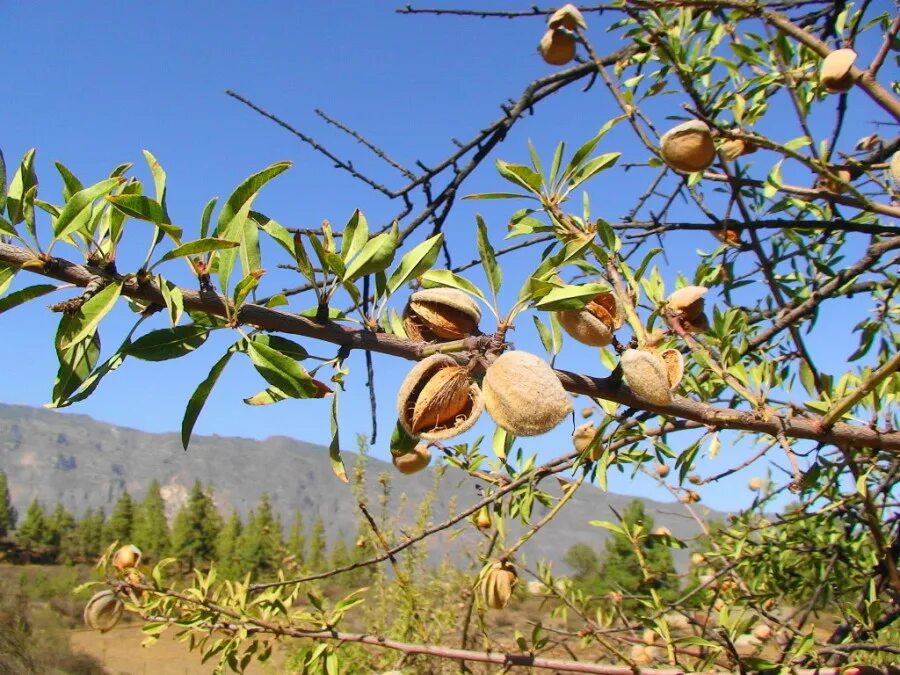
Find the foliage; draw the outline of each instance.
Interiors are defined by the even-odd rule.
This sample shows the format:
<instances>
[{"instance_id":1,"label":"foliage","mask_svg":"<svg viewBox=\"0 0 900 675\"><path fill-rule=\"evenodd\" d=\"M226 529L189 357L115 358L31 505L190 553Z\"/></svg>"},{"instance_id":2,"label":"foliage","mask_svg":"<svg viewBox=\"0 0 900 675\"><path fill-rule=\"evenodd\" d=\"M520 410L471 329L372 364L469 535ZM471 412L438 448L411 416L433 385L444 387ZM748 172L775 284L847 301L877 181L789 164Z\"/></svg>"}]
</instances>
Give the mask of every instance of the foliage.
<instances>
[{"instance_id":1,"label":"foliage","mask_svg":"<svg viewBox=\"0 0 900 675\"><path fill-rule=\"evenodd\" d=\"M104 531L103 535L105 541L118 541L122 542L129 541L133 538L133 534L135 513L135 508L133 500L127 490L123 490L115 504L111 513L104 526Z\"/></svg>"},{"instance_id":2,"label":"foliage","mask_svg":"<svg viewBox=\"0 0 900 675\"><path fill-rule=\"evenodd\" d=\"M0 471L0 537L5 537L15 528L17 519L17 513L12 504L7 477L4 471Z\"/></svg>"},{"instance_id":3,"label":"foliage","mask_svg":"<svg viewBox=\"0 0 900 675\"><path fill-rule=\"evenodd\" d=\"M151 640L176 623L190 646L236 671L270 655L274 636L299 640L298 671L336 673L349 663L384 668L384 650L403 653L402 664L422 671L438 658L509 666L516 657L564 672L585 664L566 660L579 647L601 672L659 662L697 672L815 668L832 674L850 659L880 664L892 656L900 581L896 492L900 347L897 340L898 139L881 138L880 128L900 122L900 100L881 82L900 24L875 3L632 0L593 10L590 23L570 8L549 17L548 36L582 52L583 62L531 83L497 121L395 193L340 160L336 165L404 204L397 220L374 226L355 208L342 228L288 227L253 209L260 190L291 166L278 161L251 174L220 203L213 198L189 230L171 222L165 170L148 151L152 191L122 166L87 186L59 163L64 192L58 205L39 198L33 151L27 152L9 181L0 174L0 313L74 286L81 292L52 306L62 316L53 342L60 367L50 395L57 408L80 402L127 360L170 361L203 348L212 333L232 336L186 403L181 430L185 448L206 402L232 359L251 364L263 389L244 400L250 406L329 397L330 463L338 481L351 482L340 454L341 396L354 348L417 361L436 354L459 387L431 392L439 373L425 370L409 387L425 444L452 466L478 486L477 501L460 506L444 523L429 525L430 500L417 504L415 534L397 533L391 518L364 509L357 476L345 490L363 505L365 560L337 550L339 568L329 570L321 515L309 532L305 559L278 571L265 565L281 548L281 527L260 503L239 536L234 521L220 546L239 566L271 580L223 579L212 565L222 518L198 481L172 527L172 553L195 574L183 588L161 560L138 581L106 566L109 588L143 619ZM635 507L615 522L594 522L612 532L603 575L614 591L601 599L524 560L520 548L559 514L586 481L605 488L608 471L652 473L673 493L705 534L694 546L703 559L691 589L678 590L669 551L688 544L652 525ZM512 246L499 249L498 228L478 214L471 234L480 260L453 268L442 228L466 178L539 102L584 78L606 90L619 109L571 154L563 141L548 158L529 146L529 164L496 160L498 192L468 195L475 200L514 200L503 221ZM591 441L541 464L502 424L492 436L446 445L448 426L475 414L481 384L491 413L491 397L521 396L533 416L559 421L570 408L566 392L591 398ZM713 535L696 507L704 487L762 460L780 469L768 483L753 483L759 498ZM550 362L578 362L580 373L549 369L489 393L484 374L509 345L507 331L533 325ZM547 614L529 632L504 633L503 617L522 601L522 584L508 585L511 605L490 615L479 587L496 564L534 578ZM450 303L433 317L446 342L410 340L407 287L456 289L483 303L492 316L457 337L472 318ZM422 575L426 553L419 543L448 530L457 538L483 515L483 547L467 579ZM835 48L868 41L878 45L873 55L824 85L818 74ZM621 195L633 205L621 218L590 196L612 172L627 172ZM324 596L316 583L364 568L374 588ZM128 303L132 325L116 349L100 349L106 317ZM141 265L119 271L120 251L149 228L151 245ZM45 513L35 502L16 535L35 544L46 538ZM300 276L264 295L264 270L281 266ZM399 425L390 448L397 456L426 451ZM625 46L609 55L595 53L597 22ZM876 120L860 140L845 137L850 105L855 119ZM534 254L518 268L502 269L499 256L524 249ZM776 518L764 508L789 492L798 504ZM705 245L670 246L683 232L712 234ZM551 13L537 10L483 12L484 17L532 18ZM97 545L80 524L71 533L78 552ZM175 284L177 260L185 262L196 290ZM574 339L596 345L595 362L575 356ZM821 609L839 622L825 636L815 617ZM8 288L33 274L62 282ZM312 357L299 339L334 351L333 357ZM281 312L290 295L308 299L306 305ZM421 190L426 206L413 214L412 190ZM730 469L711 465L725 447ZM550 476L566 477L560 492L548 487ZM543 620L563 622L550 639ZM675 468L670 478L654 469L662 462ZM522 384L533 379L544 387L537 395ZM113 527L124 534L124 506Z\"/></svg>"},{"instance_id":4,"label":"foliage","mask_svg":"<svg viewBox=\"0 0 900 675\"><path fill-rule=\"evenodd\" d=\"M166 517L165 508L165 503L160 492L160 483L155 479L149 483L144 499L137 505L134 513L132 541L148 559L158 560L167 555L171 545L169 527Z\"/></svg>"}]
</instances>

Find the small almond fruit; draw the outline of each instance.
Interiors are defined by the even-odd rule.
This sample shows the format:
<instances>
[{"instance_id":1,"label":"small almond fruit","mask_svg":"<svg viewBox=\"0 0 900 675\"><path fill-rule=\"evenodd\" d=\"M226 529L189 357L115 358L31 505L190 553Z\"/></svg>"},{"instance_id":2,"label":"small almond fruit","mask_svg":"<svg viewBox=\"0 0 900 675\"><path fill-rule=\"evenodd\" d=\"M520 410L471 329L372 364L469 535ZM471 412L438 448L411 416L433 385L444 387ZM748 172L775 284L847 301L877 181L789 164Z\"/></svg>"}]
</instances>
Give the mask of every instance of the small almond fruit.
<instances>
[{"instance_id":1,"label":"small almond fruit","mask_svg":"<svg viewBox=\"0 0 900 675\"><path fill-rule=\"evenodd\" d=\"M489 510L485 507L482 507L478 512L474 521L476 526L480 529L484 530L489 529L492 525L492 521Z\"/></svg>"},{"instance_id":2,"label":"small almond fruit","mask_svg":"<svg viewBox=\"0 0 900 675\"><path fill-rule=\"evenodd\" d=\"M645 645L651 646L655 644L657 636L654 630L648 628L643 631L642 636L642 640Z\"/></svg>"},{"instance_id":3,"label":"small almond fruit","mask_svg":"<svg viewBox=\"0 0 900 675\"><path fill-rule=\"evenodd\" d=\"M567 64L575 58L576 50L576 41L570 34L550 28L544 34L539 45L539 51L544 61L551 65L559 66Z\"/></svg>"},{"instance_id":4,"label":"small almond fruit","mask_svg":"<svg viewBox=\"0 0 900 675\"><path fill-rule=\"evenodd\" d=\"M735 138L726 140L719 145L718 150L725 160L732 161L742 156L757 152L758 145L744 139Z\"/></svg>"},{"instance_id":5,"label":"small almond fruit","mask_svg":"<svg viewBox=\"0 0 900 675\"><path fill-rule=\"evenodd\" d=\"M476 332L481 316L480 309L475 301L465 292L451 288L433 288L419 291L411 295L403 314L403 327L410 339L433 342L455 340L467 337Z\"/></svg>"},{"instance_id":6,"label":"small almond fruit","mask_svg":"<svg viewBox=\"0 0 900 675\"><path fill-rule=\"evenodd\" d=\"M583 408L581 412L582 417L586 419L591 417L592 416L594 412L594 408L592 406L588 406L584 408Z\"/></svg>"},{"instance_id":7,"label":"small almond fruit","mask_svg":"<svg viewBox=\"0 0 900 675\"><path fill-rule=\"evenodd\" d=\"M658 405L666 405L672 402L671 386L669 379L669 368L664 360L657 354L648 351L635 349L626 349L621 357L621 367L626 381L630 389L639 397L651 403Z\"/></svg>"},{"instance_id":8,"label":"small almond fruit","mask_svg":"<svg viewBox=\"0 0 900 675\"><path fill-rule=\"evenodd\" d=\"M472 381L466 369L460 366L449 355L435 354L417 363L404 380L398 393L397 406L399 423L411 437L432 440L444 440L461 434L473 425L483 410L482 393L477 384Z\"/></svg>"},{"instance_id":9,"label":"small almond fruit","mask_svg":"<svg viewBox=\"0 0 900 675\"><path fill-rule=\"evenodd\" d=\"M487 607L493 609L502 609L506 607L517 582L517 574L512 566L505 562L495 561L483 572L480 587L482 599Z\"/></svg>"},{"instance_id":10,"label":"small almond fruit","mask_svg":"<svg viewBox=\"0 0 900 675\"><path fill-rule=\"evenodd\" d=\"M112 629L119 622L124 610L124 603L110 590L103 590L92 596L85 606L83 617L85 624L90 628L104 633Z\"/></svg>"},{"instance_id":11,"label":"small almond fruit","mask_svg":"<svg viewBox=\"0 0 900 675\"><path fill-rule=\"evenodd\" d=\"M704 122L697 120L692 120L679 125L671 129L663 135L660 141L660 151L663 161L670 167L680 172L689 173L705 170L713 163L716 155L716 149L710 129Z\"/></svg>"},{"instance_id":12,"label":"small almond fruit","mask_svg":"<svg viewBox=\"0 0 900 675\"><path fill-rule=\"evenodd\" d=\"M688 490L680 496L679 501L685 504L691 504L699 502L701 500L701 496L695 491Z\"/></svg>"},{"instance_id":13,"label":"small almond fruit","mask_svg":"<svg viewBox=\"0 0 900 675\"><path fill-rule=\"evenodd\" d=\"M694 319L701 315L704 310L704 295L710 290L704 286L693 286L684 287L673 292L666 301L666 308L671 312L679 315L689 320Z\"/></svg>"},{"instance_id":14,"label":"small almond fruit","mask_svg":"<svg viewBox=\"0 0 900 675\"><path fill-rule=\"evenodd\" d=\"M572 404L554 371L546 362L533 354L521 351L504 352L487 369L482 384L485 407L492 418L499 426L515 436L533 436L543 434L555 427L572 412Z\"/></svg>"},{"instance_id":15,"label":"small almond fruit","mask_svg":"<svg viewBox=\"0 0 900 675\"><path fill-rule=\"evenodd\" d=\"M854 50L845 48L832 51L822 61L820 72L820 80L822 84L829 93L845 93L853 86L854 80L851 70L857 56Z\"/></svg>"},{"instance_id":16,"label":"small almond fruit","mask_svg":"<svg viewBox=\"0 0 900 675\"><path fill-rule=\"evenodd\" d=\"M665 364L667 377L670 389L674 390L679 385L684 373L684 360L682 354L676 349L671 348L662 351L659 355Z\"/></svg>"},{"instance_id":17,"label":"small almond fruit","mask_svg":"<svg viewBox=\"0 0 900 675\"><path fill-rule=\"evenodd\" d=\"M760 623L755 626L752 632L752 635L759 640L764 641L769 640L772 635L772 630L769 625L764 623Z\"/></svg>"},{"instance_id":18,"label":"small almond fruit","mask_svg":"<svg viewBox=\"0 0 900 675\"><path fill-rule=\"evenodd\" d=\"M705 563L706 559L704 555L700 553L693 553L691 556L691 563L695 565L701 565Z\"/></svg>"},{"instance_id":19,"label":"small almond fruit","mask_svg":"<svg viewBox=\"0 0 900 675\"><path fill-rule=\"evenodd\" d=\"M749 488L754 491L759 491L765 486L765 482L762 478L758 477L754 477L749 480L748 485Z\"/></svg>"},{"instance_id":20,"label":"small almond fruit","mask_svg":"<svg viewBox=\"0 0 900 675\"><path fill-rule=\"evenodd\" d=\"M624 322L624 314L616 301L615 296L609 292L597 294L582 310L565 310L556 312L557 319L562 327L571 337L584 344L591 346L606 346L612 342L614 331L621 327Z\"/></svg>"},{"instance_id":21,"label":"small almond fruit","mask_svg":"<svg viewBox=\"0 0 900 675\"><path fill-rule=\"evenodd\" d=\"M137 567L140 563L142 554L139 548L131 544L127 544L119 548L114 555L113 560L113 566L120 571L130 568Z\"/></svg>"},{"instance_id":22,"label":"small almond fruit","mask_svg":"<svg viewBox=\"0 0 900 675\"><path fill-rule=\"evenodd\" d=\"M593 441L597 434L597 429L593 424L587 423L576 428L573 434L573 443L576 450L581 453L585 451ZM602 453L602 448L599 443L591 453L590 458L593 460L598 460Z\"/></svg>"},{"instance_id":23,"label":"small almond fruit","mask_svg":"<svg viewBox=\"0 0 900 675\"><path fill-rule=\"evenodd\" d=\"M562 27L573 32L578 28L587 29L587 24L582 14L575 5L570 3L561 7L552 14L548 20L548 27L554 29L558 27Z\"/></svg>"},{"instance_id":24,"label":"small almond fruit","mask_svg":"<svg viewBox=\"0 0 900 675\"><path fill-rule=\"evenodd\" d=\"M661 526L654 530L654 535L662 537L671 537L672 535L671 531L667 527ZM652 644L651 642L647 644Z\"/></svg>"},{"instance_id":25,"label":"small almond fruit","mask_svg":"<svg viewBox=\"0 0 900 675\"><path fill-rule=\"evenodd\" d=\"M422 470L428 466L431 460L431 453L426 443L421 443L416 445L413 450L400 454L392 454L392 462L397 469L401 474L408 475L416 473Z\"/></svg>"},{"instance_id":26,"label":"small almond fruit","mask_svg":"<svg viewBox=\"0 0 900 675\"><path fill-rule=\"evenodd\" d=\"M665 478L670 472L670 468L665 464L658 464L655 470L657 475L661 478Z\"/></svg>"}]
</instances>

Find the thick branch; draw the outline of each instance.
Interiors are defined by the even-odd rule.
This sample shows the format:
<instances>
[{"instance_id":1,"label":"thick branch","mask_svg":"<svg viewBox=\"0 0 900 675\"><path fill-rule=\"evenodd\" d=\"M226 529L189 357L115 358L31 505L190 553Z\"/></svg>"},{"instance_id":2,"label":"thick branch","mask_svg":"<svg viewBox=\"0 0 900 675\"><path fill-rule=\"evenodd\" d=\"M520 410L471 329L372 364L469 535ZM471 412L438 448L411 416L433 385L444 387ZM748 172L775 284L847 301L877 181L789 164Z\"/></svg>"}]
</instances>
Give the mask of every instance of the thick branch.
<instances>
[{"instance_id":1,"label":"thick branch","mask_svg":"<svg viewBox=\"0 0 900 675\"><path fill-rule=\"evenodd\" d=\"M558 370L557 374L564 387L570 392L613 401L635 408L718 427L744 430L776 436L781 433L788 437L809 439L845 447L869 447L895 451L900 450L900 432L881 432L874 429L838 423L829 429L824 429L819 418L790 418L772 412L744 411L721 408L684 398L677 398L672 403L662 406L648 403L635 395L616 378L600 378ZM354 329L332 322L319 323L304 317L252 304L241 306L237 319L241 323L256 326L263 330L299 335L340 345L348 349L361 349L419 361L426 353L426 343L411 341L392 335ZM85 267L57 257L40 274L84 287L97 275ZM225 301L217 294L182 289L185 308L224 317L226 313ZM132 277L123 286L122 295L163 305L165 299L153 283L138 284ZM0 242L0 261L19 266L34 257L29 250ZM900 246L900 237L894 244Z\"/></svg>"}]
</instances>

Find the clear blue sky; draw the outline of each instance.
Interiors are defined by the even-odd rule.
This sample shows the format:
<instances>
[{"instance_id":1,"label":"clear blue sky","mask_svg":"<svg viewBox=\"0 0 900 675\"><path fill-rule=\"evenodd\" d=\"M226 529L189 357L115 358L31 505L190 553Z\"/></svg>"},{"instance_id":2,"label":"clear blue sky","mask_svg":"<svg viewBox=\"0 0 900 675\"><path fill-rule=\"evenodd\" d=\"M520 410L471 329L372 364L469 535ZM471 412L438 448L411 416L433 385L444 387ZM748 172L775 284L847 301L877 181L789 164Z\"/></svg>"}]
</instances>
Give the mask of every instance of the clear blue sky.
<instances>
[{"instance_id":1,"label":"clear blue sky","mask_svg":"<svg viewBox=\"0 0 900 675\"><path fill-rule=\"evenodd\" d=\"M211 195L226 196L243 177L277 160L291 159L296 166L264 189L256 207L289 226L315 227L325 217L339 227L357 206L378 226L389 220L400 207L343 173L284 131L223 94L230 87L272 111L394 188L405 180L312 113L318 107L360 131L403 164L436 163L452 151L451 137L466 140L501 113L497 105L551 70L534 51L544 26L540 19L508 21L397 15L391 2L353 2L3 3L0 18L4 27L5 101L0 118L0 143L11 174L25 150L36 146L42 199L59 203L60 186L52 161L62 161L88 185L123 161L135 162L134 174L147 179L140 149L151 149L169 174L169 209L174 221L196 236L200 210ZM132 360L104 381L94 396L67 411L150 431L178 430L185 401L229 342L221 335L187 358L154 365ZM262 438L278 434L324 444L329 440L327 401L289 401L265 408L249 408L240 401L265 386L251 367L234 359L195 426L197 433ZM56 366L51 342L58 317L45 309L48 299L0 316L0 401L38 406L48 401ZM576 86L538 108L536 116L522 121L494 156L524 163L529 137L546 158L560 139L575 148L615 113L613 101L599 83L585 94ZM484 212L500 247L512 203L459 203L445 228L455 264L471 258L474 210ZM644 189L649 173L615 171L589 185L595 213L613 221L631 207L631 197ZM352 449L356 431L368 433L370 424L362 356L355 353L342 413L343 446ZM394 393L409 364L376 356L380 431L374 454L385 459L394 416ZM695 248L712 249L713 239L703 234L670 238L666 252L673 266L665 275L672 284L677 271L693 272ZM707 504L731 509L750 500L743 488L752 471L702 491ZM554 432L522 444L545 459L570 449L569 423ZM571 344L558 362L561 367L607 374L591 350ZM504 187L488 162L467 181L462 193L500 190ZM631 481L612 473L612 490L667 499L668 495L641 479ZM647 159L623 130L610 135L599 151L624 150L626 162ZM107 352L119 342L132 315L122 307L101 331ZM519 287L535 254L529 253L504 263L510 294ZM519 347L540 353L530 316L525 315L513 337ZM146 231L122 253L120 270L137 265L147 246ZM726 446L719 459L702 467L704 475L740 461ZM618 48L599 28L600 19L588 17L600 52ZM276 259L269 258L264 289L294 282L275 273ZM677 112L680 99L652 110L663 128L666 112ZM330 346L312 344L312 353L333 356ZM840 360L850 349L836 353L825 348L824 357ZM292 309L306 309L312 301L293 299ZM475 428L488 435L492 428L487 418ZM784 140L802 135L793 128L778 135ZM36 281L21 273L14 288ZM488 3L455 2L453 6L485 7ZM850 129L865 120L849 115ZM479 269L468 276L481 284ZM178 280L177 263L167 270ZM163 327L161 314L151 327Z\"/></svg>"}]
</instances>

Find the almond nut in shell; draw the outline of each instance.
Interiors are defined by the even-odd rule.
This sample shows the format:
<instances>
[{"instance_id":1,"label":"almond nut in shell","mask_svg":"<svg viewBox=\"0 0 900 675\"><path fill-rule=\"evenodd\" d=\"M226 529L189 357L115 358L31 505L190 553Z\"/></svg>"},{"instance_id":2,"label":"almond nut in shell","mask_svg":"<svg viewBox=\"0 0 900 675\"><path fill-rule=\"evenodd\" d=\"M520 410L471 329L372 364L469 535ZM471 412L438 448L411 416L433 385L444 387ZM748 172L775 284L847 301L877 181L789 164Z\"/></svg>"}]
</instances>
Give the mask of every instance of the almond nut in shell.
<instances>
[{"instance_id":1,"label":"almond nut in shell","mask_svg":"<svg viewBox=\"0 0 900 675\"><path fill-rule=\"evenodd\" d=\"M493 609L502 609L506 607L517 582L517 575L514 568L506 562L495 561L483 572L480 585L482 600L487 607Z\"/></svg>"},{"instance_id":2,"label":"almond nut in shell","mask_svg":"<svg viewBox=\"0 0 900 675\"><path fill-rule=\"evenodd\" d=\"M671 129L663 135L660 141L660 150L663 161L670 167L680 172L689 173L705 170L713 163L716 155L716 149L710 129L704 122L697 120L692 120L679 125Z\"/></svg>"},{"instance_id":3,"label":"almond nut in shell","mask_svg":"<svg viewBox=\"0 0 900 675\"><path fill-rule=\"evenodd\" d=\"M431 460L431 453L426 443L421 443L416 445L413 450L400 454L392 454L392 462L399 472L406 475L413 474L427 467Z\"/></svg>"},{"instance_id":4,"label":"almond nut in shell","mask_svg":"<svg viewBox=\"0 0 900 675\"><path fill-rule=\"evenodd\" d=\"M411 295L403 314L403 327L410 339L433 342L462 339L476 333L481 316L480 309L475 301L467 294L457 289L449 288L433 288L419 291Z\"/></svg>"},{"instance_id":5,"label":"almond nut in shell","mask_svg":"<svg viewBox=\"0 0 900 675\"><path fill-rule=\"evenodd\" d=\"M597 294L582 310L565 310L556 312L557 319L562 327L571 337L584 344L591 346L606 346L612 342L614 331L621 327L624 322L624 313L616 301L614 294L609 292Z\"/></svg>"},{"instance_id":6,"label":"almond nut in shell","mask_svg":"<svg viewBox=\"0 0 900 675\"><path fill-rule=\"evenodd\" d=\"M567 64L575 58L576 50L576 43L574 38L562 31L559 31L551 28L545 32L539 44L539 51L544 61L549 64L558 66Z\"/></svg>"},{"instance_id":7,"label":"almond nut in shell","mask_svg":"<svg viewBox=\"0 0 900 675\"><path fill-rule=\"evenodd\" d=\"M461 434L473 425L483 410L482 393L478 385L471 380L466 369L460 366L448 355L436 354L424 359L414 366L401 385L397 401L399 423L410 436L430 440L444 440Z\"/></svg>"},{"instance_id":8,"label":"almond nut in shell","mask_svg":"<svg viewBox=\"0 0 900 675\"><path fill-rule=\"evenodd\" d=\"M559 424L573 409L570 399L553 370L546 362L533 354L521 351L504 352L488 367L482 383L485 406L492 419L501 427L515 436L533 436L545 433Z\"/></svg>"},{"instance_id":9,"label":"almond nut in shell","mask_svg":"<svg viewBox=\"0 0 900 675\"><path fill-rule=\"evenodd\" d=\"M110 590L103 590L92 596L86 605L83 614L84 622L89 628L103 632L111 630L119 621L124 610L124 603Z\"/></svg>"},{"instance_id":10,"label":"almond nut in shell","mask_svg":"<svg viewBox=\"0 0 900 675\"><path fill-rule=\"evenodd\" d=\"M115 553L112 561L115 568L121 571L130 568L137 567L140 563L142 554L139 548L131 544L120 547Z\"/></svg>"},{"instance_id":11,"label":"almond nut in shell","mask_svg":"<svg viewBox=\"0 0 900 675\"><path fill-rule=\"evenodd\" d=\"M630 389L639 397L657 405L668 405L672 400L669 378L669 369L665 362L658 354L643 350L633 349L628 349L621 355L621 365L623 374Z\"/></svg>"},{"instance_id":12,"label":"almond nut in shell","mask_svg":"<svg viewBox=\"0 0 900 675\"><path fill-rule=\"evenodd\" d=\"M823 59L820 70L820 81L828 93L845 93L853 86L854 80L851 70L857 55L854 50L845 48L832 51Z\"/></svg>"}]
</instances>

